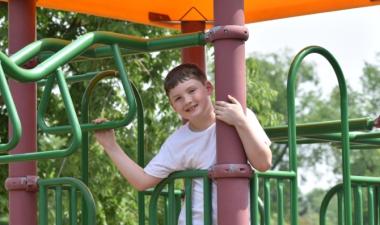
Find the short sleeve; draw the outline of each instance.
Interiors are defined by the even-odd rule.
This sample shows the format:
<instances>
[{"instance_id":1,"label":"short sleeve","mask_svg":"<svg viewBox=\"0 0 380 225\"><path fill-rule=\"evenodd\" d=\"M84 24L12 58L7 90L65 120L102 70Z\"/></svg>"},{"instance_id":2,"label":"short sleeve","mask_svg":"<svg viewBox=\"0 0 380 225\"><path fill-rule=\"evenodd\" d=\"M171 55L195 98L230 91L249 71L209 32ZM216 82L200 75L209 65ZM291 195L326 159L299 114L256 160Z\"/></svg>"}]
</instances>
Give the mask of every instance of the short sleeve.
<instances>
[{"instance_id":1,"label":"short sleeve","mask_svg":"<svg viewBox=\"0 0 380 225\"><path fill-rule=\"evenodd\" d=\"M168 143L166 142L165 142L156 156L148 163L144 169L145 172L150 175L156 177L161 178L165 178L169 176L172 172L180 170L178 163L178 160L174 159L174 154L171 153L171 149Z\"/></svg>"},{"instance_id":2,"label":"short sleeve","mask_svg":"<svg viewBox=\"0 0 380 225\"><path fill-rule=\"evenodd\" d=\"M253 126L255 131L259 133L258 134L265 143L266 144L269 146L271 145L271 142L269 138L265 132L263 128L259 122L256 116L251 110L247 108L246 113L249 121Z\"/></svg>"}]
</instances>

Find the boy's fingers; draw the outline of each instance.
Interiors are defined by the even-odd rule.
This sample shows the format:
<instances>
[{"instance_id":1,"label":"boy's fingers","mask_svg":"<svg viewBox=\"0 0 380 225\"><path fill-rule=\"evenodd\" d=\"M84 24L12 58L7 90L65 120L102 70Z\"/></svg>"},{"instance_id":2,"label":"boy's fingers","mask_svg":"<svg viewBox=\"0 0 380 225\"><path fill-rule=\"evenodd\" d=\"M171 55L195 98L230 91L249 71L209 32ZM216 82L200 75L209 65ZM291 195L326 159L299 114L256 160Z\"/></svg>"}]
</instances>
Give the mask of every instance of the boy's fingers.
<instances>
[{"instance_id":1,"label":"boy's fingers","mask_svg":"<svg viewBox=\"0 0 380 225\"><path fill-rule=\"evenodd\" d=\"M94 123L98 124L101 123L109 121L108 120L104 118L96 118L98 119L94 119L93 122Z\"/></svg>"},{"instance_id":2,"label":"boy's fingers","mask_svg":"<svg viewBox=\"0 0 380 225\"><path fill-rule=\"evenodd\" d=\"M238 100L236 99L230 95L228 95L228 97L232 103L238 104L240 102L236 101Z\"/></svg>"}]
</instances>

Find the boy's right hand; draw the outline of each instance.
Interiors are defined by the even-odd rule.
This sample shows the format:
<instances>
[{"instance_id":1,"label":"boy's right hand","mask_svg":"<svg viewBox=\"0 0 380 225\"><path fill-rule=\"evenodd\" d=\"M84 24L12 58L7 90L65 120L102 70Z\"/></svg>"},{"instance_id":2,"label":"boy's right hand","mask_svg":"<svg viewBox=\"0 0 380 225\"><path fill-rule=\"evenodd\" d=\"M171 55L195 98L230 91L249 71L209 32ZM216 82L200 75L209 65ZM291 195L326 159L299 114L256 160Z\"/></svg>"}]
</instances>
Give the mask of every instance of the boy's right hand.
<instances>
[{"instance_id":1,"label":"boy's right hand","mask_svg":"<svg viewBox=\"0 0 380 225\"><path fill-rule=\"evenodd\" d=\"M115 134L113 129L106 129L104 130L96 130L94 133L94 135L96 139L99 143L101 145L106 149L104 150L112 149L112 148L116 143L116 139ZM93 123L98 124L103 123L108 121L107 119L103 118L98 118L94 120L93 119Z\"/></svg>"}]
</instances>

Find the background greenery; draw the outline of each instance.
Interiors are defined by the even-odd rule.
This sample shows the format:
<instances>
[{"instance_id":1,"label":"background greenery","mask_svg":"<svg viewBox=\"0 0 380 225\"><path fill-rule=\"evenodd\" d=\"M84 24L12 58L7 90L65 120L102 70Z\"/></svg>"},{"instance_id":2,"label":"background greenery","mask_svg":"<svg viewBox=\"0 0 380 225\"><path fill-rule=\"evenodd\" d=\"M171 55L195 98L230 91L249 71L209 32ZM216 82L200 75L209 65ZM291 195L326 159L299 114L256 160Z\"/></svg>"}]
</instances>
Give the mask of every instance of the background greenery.
<instances>
[{"instance_id":1,"label":"background greenery","mask_svg":"<svg viewBox=\"0 0 380 225\"><path fill-rule=\"evenodd\" d=\"M142 96L146 116L145 125L145 135L146 162L155 154L168 135L180 124L180 120L171 110L162 87L162 76L173 66L179 63L181 50L171 50L150 54L139 54L125 57L125 65L130 76ZM294 52L284 51L263 55L253 55L246 59L247 75L247 105L256 112L263 126L286 124L286 80L290 62ZM90 181L89 186L96 200L98 224L137 224L137 194L121 176L97 144L92 139L90 153ZM41 9L37 11L37 30L38 38L53 37L72 40L87 32L99 30L111 31L144 37L157 37L175 34L171 31L126 22L71 13ZM322 89L319 85L314 63L304 63L298 81L297 112L298 122L322 121L339 118L339 108L338 89L334 89L330 95L322 95ZM308 181L308 176L320 177L331 176L336 180L334 184L340 179L340 150L328 145L301 145L299 151L299 162L301 170L301 184ZM376 88L380 82L380 60L379 63L372 64L366 63L361 81L362 93L349 89L350 111L350 118L365 116L375 117L380 95ZM106 80L96 90L96 96L91 99L91 118L104 117L111 118L120 118L129 108L123 100L123 94L117 80ZM40 178L61 177L65 176L80 177L78 154L65 159L49 160L38 162ZM300 192L300 224L317 224L320 202L326 190L315 189L308 193ZM380 168L377 163L380 158L378 149L370 151L354 151L352 158L352 173L372 176L380 173ZM116 68L111 60L101 60L68 64L65 68L66 73L77 74ZM128 155L136 159L136 123L116 131L119 142ZM50 102L47 122L51 124L64 124L66 120L63 106L59 93L55 92ZM39 149L57 149L65 145L68 140L67 136L39 134L38 143ZM273 169L287 169L287 145L272 144ZM0 47L2 52L7 52L7 12L5 3L0 3ZM7 138L7 114L0 95L0 137L3 143ZM0 224L5 223L8 211L7 206L7 194L3 185L0 185ZM86 83L71 84L70 90L77 110ZM325 165L338 176L316 172L319 165ZM212 49L208 48L209 76L213 78ZM7 165L0 165L0 182L5 181L8 171ZM333 212L329 218L333 223L336 219ZM37 91L42 92L42 87Z\"/></svg>"}]
</instances>

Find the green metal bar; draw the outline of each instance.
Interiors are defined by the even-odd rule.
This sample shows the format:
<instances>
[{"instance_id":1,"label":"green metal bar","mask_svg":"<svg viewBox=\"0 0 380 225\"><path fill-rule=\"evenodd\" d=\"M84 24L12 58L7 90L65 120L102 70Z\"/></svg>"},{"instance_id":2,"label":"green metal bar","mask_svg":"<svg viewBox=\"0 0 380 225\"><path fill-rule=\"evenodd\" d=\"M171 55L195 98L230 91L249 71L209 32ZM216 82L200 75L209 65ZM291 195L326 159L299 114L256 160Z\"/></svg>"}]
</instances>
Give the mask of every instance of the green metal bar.
<instances>
[{"instance_id":1,"label":"green metal bar","mask_svg":"<svg viewBox=\"0 0 380 225\"><path fill-rule=\"evenodd\" d=\"M70 187L69 191L70 195L69 210L70 210L69 217L70 221L70 225L77 225L77 192L75 187Z\"/></svg>"},{"instance_id":2,"label":"green metal bar","mask_svg":"<svg viewBox=\"0 0 380 225\"><path fill-rule=\"evenodd\" d=\"M344 206L345 225L352 225L351 212L351 196L350 163L349 133L347 89L343 73L335 58L326 50L317 46L310 46L300 51L296 56L291 65L288 78L287 90L288 120L289 125L288 128L289 152L289 169L297 173L297 161L296 132L295 97L296 75L301 65L302 60L308 55L314 53L320 54L320 55L325 57L332 66L337 77L339 86L340 94L341 123L342 143L343 147L342 154L342 159L344 191L344 200L345 208ZM291 214L291 225L298 225L297 214L298 216L297 176L291 181L291 195L293 207Z\"/></svg>"},{"instance_id":3,"label":"green metal bar","mask_svg":"<svg viewBox=\"0 0 380 225\"><path fill-rule=\"evenodd\" d=\"M137 107L137 163L142 167L144 167L144 157L145 159L144 152L144 110L141 97L135 85L131 82L131 84L135 98ZM145 196L144 192L139 192L138 195L138 209L139 225L145 225L145 202L144 200ZM180 202L175 205L181 206ZM179 201L182 201L181 200L179 197Z\"/></svg>"},{"instance_id":4,"label":"green metal bar","mask_svg":"<svg viewBox=\"0 0 380 225\"><path fill-rule=\"evenodd\" d=\"M47 192L47 188L42 186L39 186L38 200L39 204L39 212L38 217L39 225L47 225L48 223L48 209Z\"/></svg>"},{"instance_id":5,"label":"green metal bar","mask_svg":"<svg viewBox=\"0 0 380 225\"><path fill-rule=\"evenodd\" d=\"M166 185L176 179L191 178L203 178L208 177L208 170L189 170L185 171L180 171L172 173L169 177L161 181L155 188L151 195L149 206L149 225L156 225L157 223L157 207L158 199L162 191Z\"/></svg>"},{"instance_id":6,"label":"green metal bar","mask_svg":"<svg viewBox=\"0 0 380 225\"><path fill-rule=\"evenodd\" d=\"M174 217L176 216L174 212L175 212L175 205L174 184L174 180L172 180L172 181L168 183L168 195L169 208L168 206L169 211L168 215L169 215L168 221L169 221L168 225L175 225L176 218Z\"/></svg>"},{"instance_id":7,"label":"green metal bar","mask_svg":"<svg viewBox=\"0 0 380 225\"><path fill-rule=\"evenodd\" d=\"M186 216L186 225L192 225L192 180L188 178L186 178L185 181L185 192Z\"/></svg>"},{"instance_id":8,"label":"green metal bar","mask_svg":"<svg viewBox=\"0 0 380 225\"><path fill-rule=\"evenodd\" d=\"M343 197L342 190L340 190L337 194L338 211L338 225L344 225L344 212L343 201Z\"/></svg>"},{"instance_id":9,"label":"green metal bar","mask_svg":"<svg viewBox=\"0 0 380 225\"><path fill-rule=\"evenodd\" d=\"M87 218L84 219L88 220L86 224L96 224L96 222L95 203L90 191L84 183L77 179L68 177L61 177L63 178L45 179L40 179L39 178L38 183L40 190L40 196L41 194L41 190L46 190L47 187L56 186L67 186L74 187L78 190L79 190L82 195L84 202L82 202L86 205L87 213ZM46 201L46 191L43 191L43 195L40 198L40 204L44 205L43 201ZM47 225L47 217L46 219L46 223L39 224L42 225ZM40 218L43 223L45 218Z\"/></svg>"},{"instance_id":10,"label":"green metal bar","mask_svg":"<svg viewBox=\"0 0 380 225\"><path fill-rule=\"evenodd\" d=\"M257 172L253 173L251 178L250 181L250 202L251 208L250 206L251 224L254 225L259 225L259 206L258 201L259 195L258 191L259 185L259 179L257 173L255 173Z\"/></svg>"},{"instance_id":11,"label":"green metal bar","mask_svg":"<svg viewBox=\"0 0 380 225\"><path fill-rule=\"evenodd\" d=\"M284 225L284 194L283 181L278 179L277 182L277 194L278 198L277 207L277 212L278 210L277 217L278 225Z\"/></svg>"},{"instance_id":12,"label":"green metal bar","mask_svg":"<svg viewBox=\"0 0 380 225\"><path fill-rule=\"evenodd\" d=\"M37 81L51 73L61 66L65 64L80 55L95 44L101 44L110 45L117 44L123 47L133 50L146 52L163 50L173 48L180 48L198 45L205 45L204 33L195 33L185 34L163 38L151 39L149 40L126 35L109 32L97 31L83 35L60 50L49 58L32 69L25 69L18 66L16 62L24 62L39 51L34 49L34 53L28 53L32 50L26 50L27 54L22 57L18 56L13 58L9 58L5 54L0 52L0 60L3 64L6 73L14 79L25 82Z\"/></svg>"},{"instance_id":13,"label":"green metal bar","mask_svg":"<svg viewBox=\"0 0 380 225\"><path fill-rule=\"evenodd\" d=\"M362 176L351 176L351 179L353 183L368 184L380 184L380 177L376 177Z\"/></svg>"},{"instance_id":14,"label":"green metal bar","mask_svg":"<svg viewBox=\"0 0 380 225\"><path fill-rule=\"evenodd\" d=\"M375 225L375 204L374 188L373 186L369 186L368 189L368 224L371 225Z\"/></svg>"},{"instance_id":15,"label":"green metal bar","mask_svg":"<svg viewBox=\"0 0 380 225\"><path fill-rule=\"evenodd\" d=\"M56 225L62 225L63 223L63 215L62 198L62 187L59 186L55 188L55 202L56 210L55 208L56 221Z\"/></svg>"},{"instance_id":16,"label":"green metal bar","mask_svg":"<svg viewBox=\"0 0 380 225\"><path fill-rule=\"evenodd\" d=\"M115 58L116 62L119 72L119 77L121 81L124 91L126 95L126 101L129 106L129 109L125 116L122 120L114 121L110 121L99 124L87 123L87 122L80 124L81 128L83 132L104 129L112 129L126 126L133 120L136 114L136 103L134 94L122 61L121 56L119 50L117 46L113 46L115 53ZM93 78L90 82L83 95L82 99L81 108L82 112L88 111L89 99L95 87L99 81L106 77L117 77L117 73L114 71L104 71L99 74ZM60 133L67 132L69 126L65 125L62 126L48 127L42 118L43 118L47 109L39 111L38 115L41 129L45 132L50 133Z\"/></svg>"},{"instance_id":17,"label":"green metal bar","mask_svg":"<svg viewBox=\"0 0 380 225\"><path fill-rule=\"evenodd\" d=\"M203 179L204 186L203 187L204 197L203 202L204 200L204 225L211 225L212 223L212 195L217 193L212 193L212 183L209 178L205 177Z\"/></svg>"},{"instance_id":18,"label":"green metal bar","mask_svg":"<svg viewBox=\"0 0 380 225\"><path fill-rule=\"evenodd\" d=\"M266 178L264 180L264 211L265 223L266 225L270 225L271 223L271 216L270 218L271 212L271 205L270 188L270 179Z\"/></svg>"},{"instance_id":19,"label":"green metal bar","mask_svg":"<svg viewBox=\"0 0 380 225\"><path fill-rule=\"evenodd\" d=\"M337 184L328 191L325 195L321 203L320 211L320 215L319 217L320 221L320 225L326 225L326 221L327 209L330 202L333 197L337 192L338 194L340 190L342 190L343 185L341 184ZM338 199L338 207L339 209L339 197ZM338 221L339 219L339 213L338 215ZM340 210L338 209L338 214ZM341 225L340 222L339 225Z\"/></svg>"},{"instance_id":20,"label":"green metal bar","mask_svg":"<svg viewBox=\"0 0 380 225\"><path fill-rule=\"evenodd\" d=\"M255 175L256 174L259 176L257 177L268 178L273 178L290 179L294 179L296 177L296 173L293 171L273 171L261 172L255 171Z\"/></svg>"},{"instance_id":21,"label":"green metal bar","mask_svg":"<svg viewBox=\"0 0 380 225\"><path fill-rule=\"evenodd\" d=\"M340 132L342 127L341 126L341 120L335 120L333 121L315 122L311 123L297 124L296 127L298 134L303 136L308 135L313 135L329 133L333 133ZM373 119L367 118L357 118L349 120L349 125L350 131L369 131L373 129L374 122ZM271 127L265 128L266 133L271 139L280 138L286 138L288 135L288 125L283 125L281 126Z\"/></svg>"},{"instance_id":22,"label":"green metal bar","mask_svg":"<svg viewBox=\"0 0 380 225\"><path fill-rule=\"evenodd\" d=\"M379 224L380 224L380 188L378 185L376 188L377 199L376 197L377 201L376 200L377 207L376 212L377 218L376 223Z\"/></svg>"},{"instance_id":23,"label":"green metal bar","mask_svg":"<svg viewBox=\"0 0 380 225\"><path fill-rule=\"evenodd\" d=\"M363 225L363 203L362 190L361 186L356 186L353 188L354 196L354 211L355 225Z\"/></svg>"},{"instance_id":24,"label":"green metal bar","mask_svg":"<svg viewBox=\"0 0 380 225\"><path fill-rule=\"evenodd\" d=\"M90 72L83 74L73 75L66 77L66 82L69 84L71 84L79 82L91 80L92 78L101 72L102 71L97 71L95 72ZM37 82L38 87L45 86L47 82L47 79L42 79Z\"/></svg>"},{"instance_id":25,"label":"green metal bar","mask_svg":"<svg viewBox=\"0 0 380 225\"><path fill-rule=\"evenodd\" d=\"M61 92L66 112L68 116L69 123L71 127L71 132L72 130L71 136L72 136L70 145L66 149L60 150L52 150L41 152L26 153L22 154L14 155L6 155L0 156L0 163L4 163L20 161L32 160L45 159L58 158L62 158L72 154L79 148L81 142L82 134L77 116L76 115L71 97L70 96L68 88L64 78L63 72L59 69L58 69L56 78L58 79L58 85Z\"/></svg>"},{"instance_id":26,"label":"green metal bar","mask_svg":"<svg viewBox=\"0 0 380 225\"><path fill-rule=\"evenodd\" d=\"M0 152L7 151L8 151L14 148L19 142L21 137L22 131L21 123L19 117L17 113L16 107L13 100L4 72L0 62L0 93L6 106L10 123L12 127L12 134L9 136L11 137L7 144L0 143Z\"/></svg>"},{"instance_id":27,"label":"green metal bar","mask_svg":"<svg viewBox=\"0 0 380 225\"><path fill-rule=\"evenodd\" d=\"M324 134L314 135L306 136L313 139L328 140L332 141L336 141L341 142L341 138L342 138L341 134L334 133L332 134ZM349 137L349 139L351 143L366 144L380 145L380 138L374 139L376 138L370 139L360 139L356 138L355 134L351 134Z\"/></svg>"}]
</instances>

